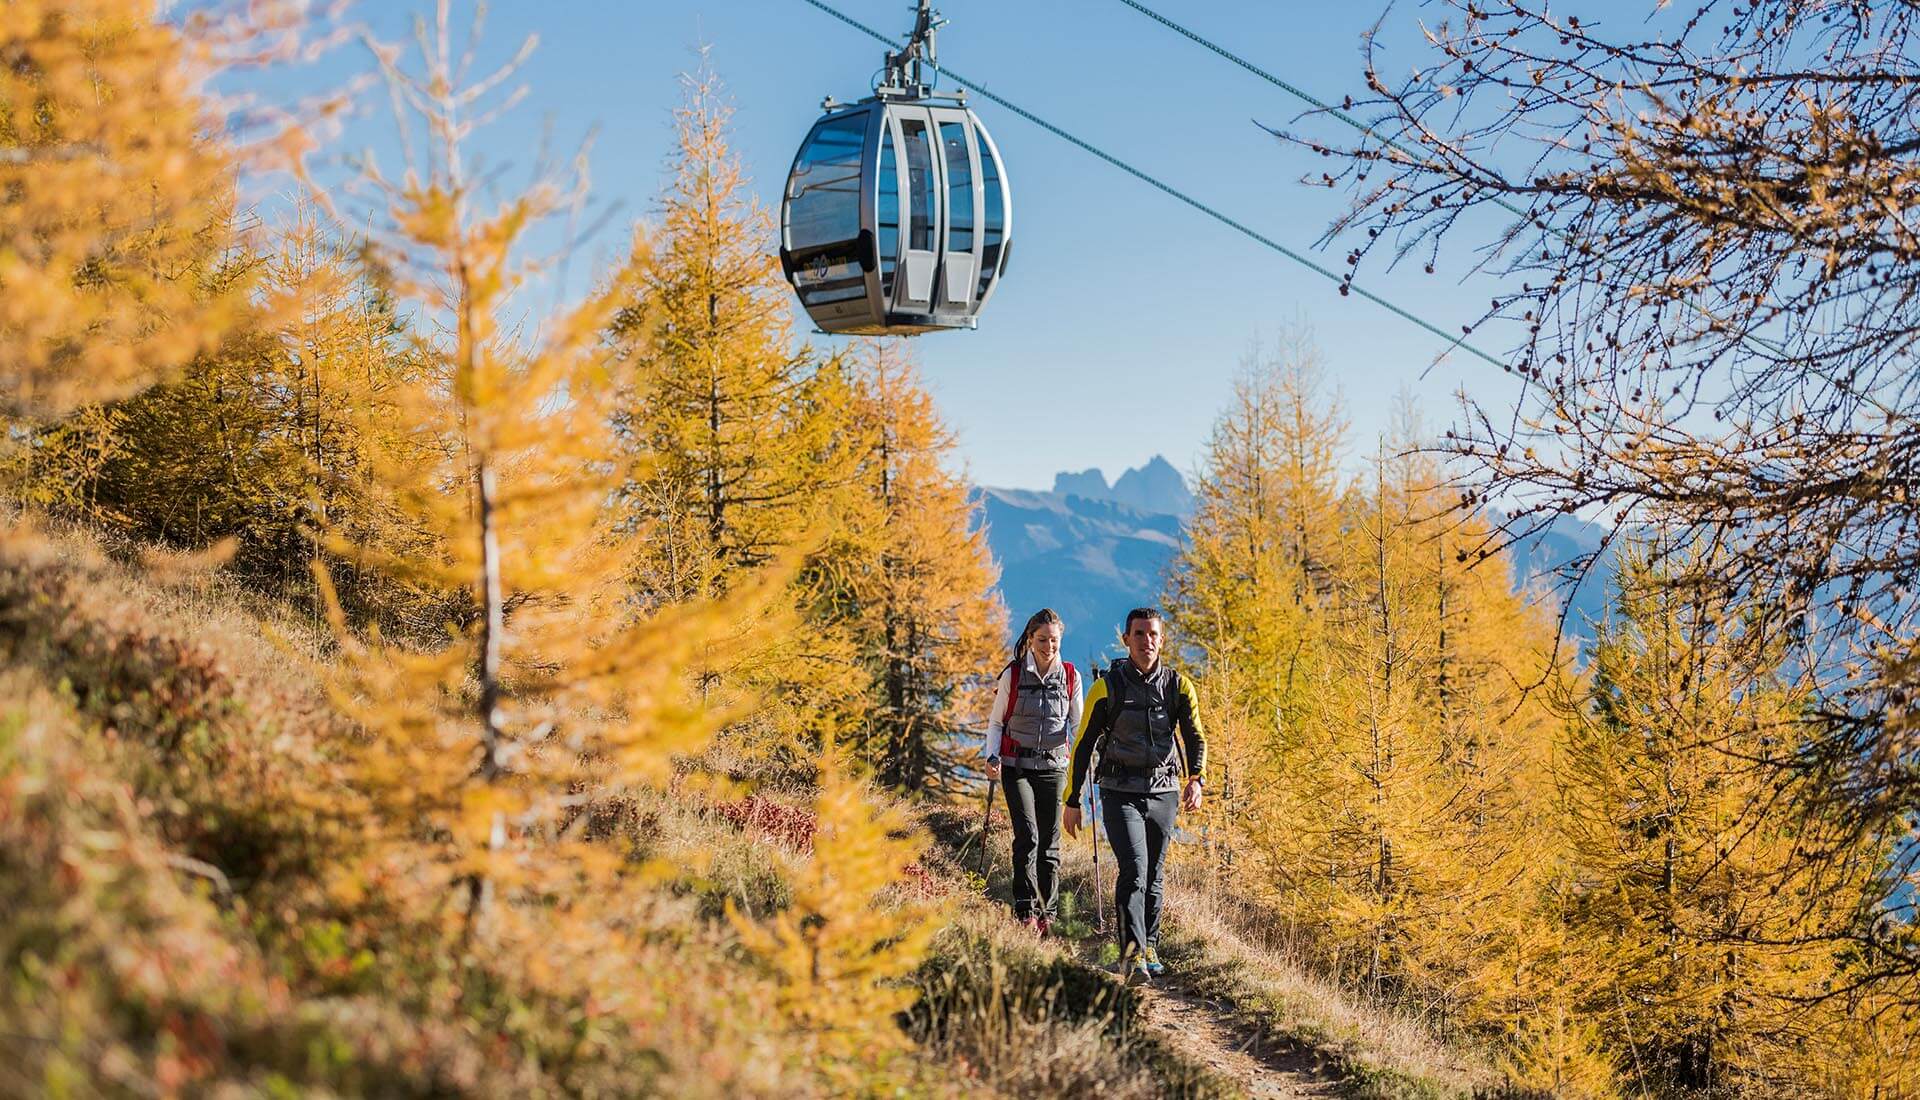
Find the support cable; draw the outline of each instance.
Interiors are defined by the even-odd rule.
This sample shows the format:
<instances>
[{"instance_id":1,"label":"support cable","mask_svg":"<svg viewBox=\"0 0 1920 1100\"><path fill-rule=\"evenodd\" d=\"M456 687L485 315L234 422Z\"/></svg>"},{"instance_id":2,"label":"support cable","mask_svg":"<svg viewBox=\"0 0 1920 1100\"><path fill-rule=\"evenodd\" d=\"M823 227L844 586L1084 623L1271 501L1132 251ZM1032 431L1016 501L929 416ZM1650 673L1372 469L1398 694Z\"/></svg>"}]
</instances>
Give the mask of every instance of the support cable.
<instances>
[{"instance_id":1,"label":"support cable","mask_svg":"<svg viewBox=\"0 0 1920 1100\"><path fill-rule=\"evenodd\" d=\"M1220 57L1303 101L1318 110L1411 159L1418 161L1422 159L1420 154L1400 142L1379 133L1347 112L1334 107L1272 73L1135 0L1118 0L1123 4ZM1781 359L1789 355L1783 344L1751 332L1741 332L1738 339ZM1497 194L1490 201L1500 208L1524 220L1532 219L1532 214ZM1687 297L1683 302L1706 319L1727 328L1731 328L1705 306ZM1565 231L1541 226L1571 247L1577 243Z\"/></svg>"},{"instance_id":2,"label":"support cable","mask_svg":"<svg viewBox=\"0 0 1920 1100\"><path fill-rule=\"evenodd\" d=\"M1413 152L1395 141L1375 134L1371 128L1348 114L1320 100L1309 93L1196 33L1135 0L1118 1L1224 59L1320 110L1331 115L1367 136L1374 137L1390 147L1411 156Z\"/></svg>"}]
</instances>

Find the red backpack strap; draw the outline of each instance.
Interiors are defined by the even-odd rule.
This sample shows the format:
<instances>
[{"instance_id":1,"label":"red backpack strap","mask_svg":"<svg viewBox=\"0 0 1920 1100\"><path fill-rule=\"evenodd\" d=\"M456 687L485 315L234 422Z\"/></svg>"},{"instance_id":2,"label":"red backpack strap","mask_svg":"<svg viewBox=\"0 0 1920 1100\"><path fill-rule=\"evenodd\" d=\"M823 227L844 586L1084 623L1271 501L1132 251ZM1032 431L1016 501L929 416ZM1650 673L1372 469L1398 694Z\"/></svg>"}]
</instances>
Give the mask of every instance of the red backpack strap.
<instances>
[{"instance_id":1,"label":"red backpack strap","mask_svg":"<svg viewBox=\"0 0 1920 1100\"><path fill-rule=\"evenodd\" d=\"M1072 663L1063 661L1065 669L1067 689L1070 698L1077 692L1077 670Z\"/></svg>"},{"instance_id":2,"label":"red backpack strap","mask_svg":"<svg viewBox=\"0 0 1920 1100\"><path fill-rule=\"evenodd\" d=\"M1010 675L1008 698L1002 717L1003 727L1013 712L1016 704L1021 678L1020 671L1017 667L1018 660L1009 662L1006 670Z\"/></svg>"}]
</instances>

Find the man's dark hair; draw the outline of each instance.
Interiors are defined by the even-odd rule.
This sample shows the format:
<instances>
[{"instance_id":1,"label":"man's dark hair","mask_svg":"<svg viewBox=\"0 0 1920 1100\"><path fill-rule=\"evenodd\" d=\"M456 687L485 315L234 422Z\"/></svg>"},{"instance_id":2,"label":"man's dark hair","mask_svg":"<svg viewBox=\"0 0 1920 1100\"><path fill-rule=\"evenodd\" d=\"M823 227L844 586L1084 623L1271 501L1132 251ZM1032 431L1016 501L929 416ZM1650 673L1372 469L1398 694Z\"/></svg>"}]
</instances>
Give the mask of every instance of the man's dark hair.
<instances>
[{"instance_id":1,"label":"man's dark hair","mask_svg":"<svg viewBox=\"0 0 1920 1100\"><path fill-rule=\"evenodd\" d=\"M1156 607L1137 607L1128 612L1123 629L1123 636L1130 635L1133 622L1139 619L1158 619L1165 623L1165 615Z\"/></svg>"}]
</instances>

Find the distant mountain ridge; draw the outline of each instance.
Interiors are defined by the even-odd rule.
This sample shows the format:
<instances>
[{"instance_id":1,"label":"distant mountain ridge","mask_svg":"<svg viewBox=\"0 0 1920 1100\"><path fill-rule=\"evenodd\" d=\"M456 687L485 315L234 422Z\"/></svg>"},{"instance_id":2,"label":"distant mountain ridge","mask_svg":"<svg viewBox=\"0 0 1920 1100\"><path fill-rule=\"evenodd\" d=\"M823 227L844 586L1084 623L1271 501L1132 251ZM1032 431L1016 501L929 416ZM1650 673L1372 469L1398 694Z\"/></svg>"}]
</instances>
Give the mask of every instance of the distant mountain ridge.
<instances>
[{"instance_id":1,"label":"distant mountain ridge","mask_svg":"<svg viewBox=\"0 0 1920 1100\"><path fill-rule=\"evenodd\" d=\"M1111 485L1099 469L1058 473L1051 491L982 487L978 492L991 550L1001 569L1001 591L1015 630L1040 607L1053 607L1067 623L1066 658L1078 661L1117 644L1118 631L1128 609L1158 600L1167 567L1179 549L1194 501L1182 475L1164 458L1156 455L1143 466L1123 472Z\"/></svg>"},{"instance_id":2,"label":"distant mountain ridge","mask_svg":"<svg viewBox=\"0 0 1920 1100\"><path fill-rule=\"evenodd\" d=\"M1146 515L1169 514L1185 520L1192 515L1194 499L1182 476L1163 456L1155 455L1143 466L1126 470L1109 486L1102 472L1097 468L1056 474L1052 493L1062 497L1079 496L1091 501L1107 501L1127 507Z\"/></svg>"},{"instance_id":3,"label":"distant mountain ridge","mask_svg":"<svg viewBox=\"0 0 1920 1100\"><path fill-rule=\"evenodd\" d=\"M1000 587L1014 630L1040 607L1053 607L1067 623L1066 657L1077 662L1095 651L1116 649L1120 626L1129 608L1156 602L1164 588L1167 571L1182 545L1195 500L1180 472L1158 454L1141 466L1125 471L1110 484L1099 469L1059 472L1050 491L982 487L976 490L990 548L1001 569ZM1612 554L1604 554L1570 595L1551 573L1560 565L1601 546L1605 529L1575 516L1556 516L1537 534L1509 549L1519 581L1568 604L1567 639L1584 648L1594 637L1594 625L1603 614L1615 565Z\"/></svg>"}]
</instances>

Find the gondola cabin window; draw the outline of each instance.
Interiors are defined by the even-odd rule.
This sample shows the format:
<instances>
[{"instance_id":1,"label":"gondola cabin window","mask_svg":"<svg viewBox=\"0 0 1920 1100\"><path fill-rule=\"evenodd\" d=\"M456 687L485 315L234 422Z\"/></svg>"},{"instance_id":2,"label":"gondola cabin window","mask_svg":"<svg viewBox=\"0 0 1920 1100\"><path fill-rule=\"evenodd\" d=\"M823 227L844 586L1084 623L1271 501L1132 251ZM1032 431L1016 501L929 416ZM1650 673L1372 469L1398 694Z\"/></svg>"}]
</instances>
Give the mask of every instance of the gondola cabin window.
<instances>
[{"instance_id":1,"label":"gondola cabin window","mask_svg":"<svg viewBox=\"0 0 1920 1100\"><path fill-rule=\"evenodd\" d=\"M795 251L813 249L848 240L858 234L861 217L861 175L868 116L860 113L821 122L794 165L787 190L788 230ZM862 297L865 293L858 256L823 253L811 255L810 261L795 272L795 283L804 304L811 305Z\"/></svg>"}]
</instances>

